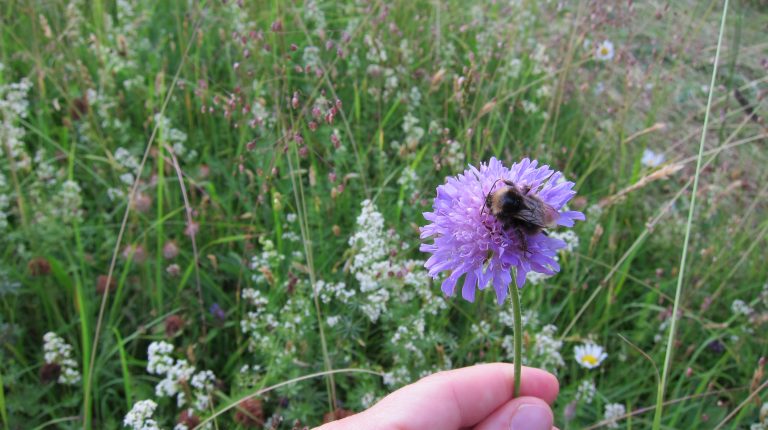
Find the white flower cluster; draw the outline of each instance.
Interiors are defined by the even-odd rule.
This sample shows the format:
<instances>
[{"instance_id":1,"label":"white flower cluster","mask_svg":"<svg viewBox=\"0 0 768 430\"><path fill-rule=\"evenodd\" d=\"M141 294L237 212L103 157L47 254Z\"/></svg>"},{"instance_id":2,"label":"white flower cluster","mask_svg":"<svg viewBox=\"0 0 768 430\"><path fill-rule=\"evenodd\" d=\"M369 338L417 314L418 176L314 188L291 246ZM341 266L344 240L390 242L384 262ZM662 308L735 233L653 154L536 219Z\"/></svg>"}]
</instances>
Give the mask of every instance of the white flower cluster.
<instances>
[{"instance_id":1,"label":"white flower cluster","mask_svg":"<svg viewBox=\"0 0 768 430\"><path fill-rule=\"evenodd\" d=\"M396 240L396 235L385 232L384 225L384 219L370 200L364 200L362 204L362 212L357 218L357 226L355 234L349 239L349 244L354 250L354 255L350 268L356 279L359 283L360 291L367 296L362 301L361 308L372 322L377 321L381 314L386 311L390 295L387 288L383 288L380 279L390 271L390 265L387 259L387 255L391 240Z\"/></svg>"},{"instance_id":2,"label":"white flower cluster","mask_svg":"<svg viewBox=\"0 0 768 430\"><path fill-rule=\"evenodd\" d=\"M420 120L409 112L403 119L402 129L405 135L405 144L407 149L411 150L416 148L423 137L425 133L424 128L418 125Z\"/></svg>"},{"instance_id":3,"label":"white flower cluster","mask_svg":"<svg viewBox=\"0 0 768 430\"><path fill-rule=\"evenodd\" d=\"M157 423L153 418L154 412L158 404L151 400L143 400L135 403L131 410L125 415L123 422L123 426L135 430L159 430L159 427Z\"/></svg>"},{"instance_id":4,"label":"white flower cluster","mask_svg":"<svg viewBox=\"0 0 768 430\"><path fill-rule=\"evenodd\" d=\"M737 299L732 302L731 309L734 315L750 316L755 311L747 303L739 299Z\"/></svg>"},{"instance_id":5,"label":"white flower cluster","mask_svg":"<svg viewBox=\"0 0 768 430\"><path fill-rule=\"evenodd\" d=\"M355 295L355 291L352 289L347 287L344 282L332 283L326 282L322 280L318 280L316 283L316 287L318 291L318 295L321 301L326 304L330 303L334 299L338 300L345 303Z\"/></svg>"},{"instance_id":6,"label":"white flower cluster","mask_svg":"<svg viewBox=\"0 0 768 430\"><path fill-rule=\"evenodd\" d=\"M262 248L262 252L259 254L252 257L250 268L254 270L254 274L252 276L252 280L258 284L262 284L267 282L267 280L264 273L274 267L277 267L279 263L285 259L285 256L281 254L276 250L273 242L269 239L264 239L260 241Z\"/></svg>"},{"instance_id":7,"label":"white flower cluster","mask_svg":"<svg viewBox=\"0 0 768 430\"><path fill-rule=\"evenodd\" d=\"M314 69L318 68L320 64L320 49L315 46L308 46L304 48L302 55L302 61L305 66L309 66Z\"/></svg>"},{"instance_id":8,"label":"white flower cluster","mask_svg":"<svg viewBox=\"0 0 768 430\"><path fill-rule=\"evenodd\" d=\"M60 192L52 197L51 214L57 221L67 224L76 221L82 221L82 213L81 208L82 202L81 189L77 182L71 180L67 180L62 183Z\"/></svg>"},{"instance_id":9,"label":"white flower cluster","mask_svg":"<svg viewBox=\"0 0 768 430\"><path fill-rule=\"evenodd\" d=\"M17 168L25 168L29 166L30 161L29 156L26 152L22 141L26 133L24 128L17 126L18 120L28 117L29 102L28 104L27 95L32 86L31 82L27 78L23 78L20 82L0 85L0 114L2 117L2 124L0 127L0 139L6 147L5 149L10 150L10 155L16 164Z\"/></svg>"},{"instance_id":10,"label":"white flower cluster","mask_svg":"<svg viewBox=\"0 0 768 430\"><path fill-rule=\"evenodd\" d=\"M0 150L4 155L0 164L0 232L8 228L8 212L12 198L11 193L7 188L7 181L2 172L3 167L10 170L12 162L14 169L22 169L30 167L31 161L24 147L23 139L26 133L25 129L17 125L20 119L27 117L29 106L27 95L32 86L30 81L24 77L20 82L0 85L0 134Z\"/></svg>"},{"instance_id":11,"label":"white flower cluster","mask_svg":"<svg viewBox=\"0 0 768 430\"><path fill-rule=\"evenodd\" d=\"M595 384L593 380L583 380L579 385L577 389L576 398L579 401L581 401L587 404L591 404L595 396L596 392L596 388Z\"/></svg>"},{"instance_id":12,"label":"white flower cluster","mask_svg":"<svg viewBox=\"0 0 768 430\"><path fill-rule=\"evenodd\" d=\"M535 344L533 350L537 365L543 368L554 372L558 368L565 364L560 352L563 342L556 338L557 326L550 324L544 326L541 330L535 337Z\"/></svg>"},{"instance_id":13,"label":"white flower cluster","mask_svg":"<svg viewBox=\"0 0 768 430\"><path fill-rule=\"evenodd\" d=\"M407 368L403 367L399 367L387 372L383 376L383 383L389 387L395 387L404 385L411 382L412 378L410 372Z\"/></svg>"},{"instance_id":14,"label":"white flower cluster","mask_svg":"<svg viewBox=\"0 0 768 430\"><path fill-rule=\"evenodd\" d=\"M187 139L187 134L182 131L172 127L170 119L160 114L155 114L154 119L158 127L160 141L168 144L172 147L174 154L178 157L188 162L196 159L198 154L195 150L188 150L185 146Z\"/></svg>"},{"instance_id":15,"label":"white flower cluster","mask_svg":"<svg viewBox=\"0 0 768 430\"><path fill-rule=\"evenodd\" d=\"M398 185L402 186L406 195L412 195L418 192L418 185L419 177L415 170L409 166L405 167L397 181Z\"/></svg>"},{"instance_id":16,"label":"white flower cluster","mask_svg":"<svg viewBox=\"0 0 768 430\"><path fill-rule=\"evenodd\" d=\"M120 181L123 185L122 189L113 187L107 190L107 196L112 201L120 200L127 195L127 188L133 185L135 179L134 172L137 172L140 164L136 156L134 155L128 150L122 147L118 147L115 151L113 156L121 173L119 177Z\"/></svg>"},{"instance_id":17,"label":"white flower cluster","mask_svg":"<svg viewBox=\"0 0 768 430\"><path fill-rule=\"evenodd\" d=\"M45 362L49 364L54 363L60 365L61 371L57 383L68 385L74 385L80 381L81 376L77 368L77 363L72 357L73 348L60 337L52 332L48 332L43 336L44 344L43 346Z\"/></svg>"},{"instance_id":18,"label":"white flower cluster","mask_svg":"<svg viewBox=\"0 0 768 430\"><path fill-rule=\"evenodd\" d=\"M320 8L317 0L308 0L304 5L304 12L305 22L314 24L314 32L319 35L324 36L324 32L326 27L326 20L324 12Z\"/></svg>"},{"instance_id":19,"label":"white flower cluster","mask_svg":"<svg viewBox=\"0 0 768 430\"><path fill-rule=\"evenodd\" d=\"M605 405L604 420L607 421L606 426L608 428L619 428L618 420L626 414L626 409L624 405L620 403L613 403Z\"/></svg>"},{"instance_id":20,"label":"white flower cluster","mask_svg":"<svg viewBox=\"0 0 768 430\"><path fill-rule=\"evenodd\" d=\"M754 423L750 425L750 430L768 430L768 402L762 404L759 414L759 421Z\"/></svg>"},{"instance_id":21,"label":"white flower cluster","mask_svg":"<svg viewBox=\"0 0 768 430\"><path fill-rule=\"evenodd\" d=\"M523 364L537 366L554 373L565 364L561 354L563 342L556 338L557 327L551 324L543 326L540 331L533 336L533 347L528 349L529 356L523 356ZM512 335L506 335L502 340L502 347L509 358L514 357L514 340ZM538 324L538 317L534 312L523 314L523 326L533 330ZM502 313L502 322L512 328L513 321L512 316L508 314Z\"/></svg>"},{"instance_id":22,"label":"white flower cluster","mask_svg":"<svg viewBox=\"0 0 768 430\"><path fill-rule=\"evenodd\" d=\"M549 237L552 238L561 240L565 242L566 246L560 250L560 252L571 253L579 249L579 238L573 230L569 229L570 230L559 231L555 231L549 232Z\"/></svg>"},{"instance_id":23,"label":"white flower cluster","mask_svg":"<svg viewBox=\"0 0 768 430\"><path fill-rule=\"evenodd\" d=\"M185 384L189 381L195 398L192 405L195 409L202 411L206 410L210 404L210 397L214 390L215 376L210 370L205 370L195 373L195 367L191 365L184 359L174 359L172 355L174 348L172 344L162 341L156 341L149 344L147 373L165 377L155 386L155 394L159 397L176 397L178 407L184 406L188 401L184 389Z\"/></svg>"},{"instance_id":24,"label":"white flower cluster","mask_svg":"<svg viewBox=\"0 0 768 430\"><path fill-rule=\"evenodd\" d=\"M391 343L405 349L409 354L409 359L420 361L424 360L424 355L421 349L415 344L420 340L425 338L425 321L422 316L418 316L404 324L399 326L391 338Z\"/></svg>"},{"instance_id":25,"label":"white flower cluster","mask_svg":"<svg viewBox=\"0 0 768 430\"><path fill-rule=\"evenodd\" d=\"M8 226L8 214L7 212L9 208L11 199L8 190L6 190L7 184L7 180L0 170L0 231L5 230Z\"/></svg>"},{"instance_id":26,"label":"white flower cluster","mask_svg":"<svg viewBox=\"0 0 768 430\"><path fill-rule=\"evenodd\" d=\"M209 370L204 370L194 375L191 380L191 385L195 392L194 408L200 411L205 411L211 406L211 394L214 392L216 379L215 374Z\"/></svg>"},{"instance_id":27,"label":"white flower cluster","mask_svg":"<svg viewBox=\"0 0 768 430\"><path fill-rule=\"evenodd\" d=\"M441 151L442 161L452 170L457 170L464 167L465 153L460 142L451 138L444 145Z\"/></svg>"},{"instance_id":28,"label":"white flower cluster","mask_svg":"<svg viewBox=\"0 0 768 430\"><path fill-rule=\"evenodd\" d=\"M260 291L253 288L246 288L241 292L242 299L246 301L251 305L255 307L261 307L266 306L269 302L268 300Z\"/></svg>"}]
</instances>

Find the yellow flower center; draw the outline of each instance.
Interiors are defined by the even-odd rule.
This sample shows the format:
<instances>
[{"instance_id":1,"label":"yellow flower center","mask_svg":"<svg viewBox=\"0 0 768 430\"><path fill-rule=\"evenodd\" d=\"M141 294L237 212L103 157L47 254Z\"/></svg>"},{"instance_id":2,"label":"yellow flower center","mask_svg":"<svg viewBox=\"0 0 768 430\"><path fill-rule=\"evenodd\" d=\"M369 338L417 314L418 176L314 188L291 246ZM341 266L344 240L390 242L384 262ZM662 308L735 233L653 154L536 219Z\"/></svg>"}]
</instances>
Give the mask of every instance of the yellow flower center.
<instances>
[{"instance_id":1,"label":"yellow flower center","mask_svg":"<svg viewBox=\"0 0 768 430\"><path fill-rule=\"evenodd\" d=\"M591 354L585 354L582 358L582 362L590 365L594 366L598 364L598 358L595 356Z\"/></svg>"},{"instance_id":2,"label":"yellow flower center","mask_svg":"<svg viewBox=\"0 0 768 430\"><path fill-rule=\"evenodd\" d=\"M601 55L606 56L604 55L608 55L609 52L607 48L606 47L602 47L600 50Z\"/></svg>"}]
</instances>

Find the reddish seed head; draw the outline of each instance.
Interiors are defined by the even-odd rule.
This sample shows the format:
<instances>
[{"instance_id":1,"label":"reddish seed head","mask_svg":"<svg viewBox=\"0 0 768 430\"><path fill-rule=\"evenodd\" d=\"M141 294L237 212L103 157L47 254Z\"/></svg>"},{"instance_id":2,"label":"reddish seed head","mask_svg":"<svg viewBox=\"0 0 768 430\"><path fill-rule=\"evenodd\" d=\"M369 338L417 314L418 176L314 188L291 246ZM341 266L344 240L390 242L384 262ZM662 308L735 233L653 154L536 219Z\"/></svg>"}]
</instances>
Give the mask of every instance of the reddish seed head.
<instances>
[{"instance_id":1,"label":"reddish seed head","mask_svg":"<svg viewBox=\"0 0 768 430\"><path fill-rule=\"evenodd\" d=\"M150 197L146 194L142 192L137 192L139 193L135 194L132 202L132 205L135 210L141 213L147 213L151 207L152 201Z\"/></svg>"},{"instance_id":2,"label":"reddish seed head","mask_svg":"<svg viewBox=\"0 0 768 430\"><path fill-rule=\"evenodd\" d=\"M308 124L309 129L312 131L316 131L318 126L316 122L314 121L310 121Z\"/></svg>"},{"instance_id":3,"label":"reddish seed head","mask_svg":"<svg viewBox=\"0 0 768 430\"><path fill-rule=\"evenodd\" d=\"M51 270L51 266L48 260L43 257L36 257L28 262L28 268L30 275L35 276L44 276L49 274Z\"/></svg>"},{"instance_id":4,"label":"reddish seed head","mask_svg":"<svg viewBox=\"0 0 768 430\"><path fill-rule=\"evenodd\" d=\"M274 32L279 32L283 30L283 25L281 20L279 19L275 21L274 21L271 26L271 30Z\"/></svg>"},{"instance_id":5,"label":"reddish seed head","mask_svg":"<svg viewBox=\"0 0 768 430\"><path fill-rule=\"evenodd\" d=\"M297 51L298 48L296 44L294 43L293 42L290 46L290 50L293 51Z\"/></svg>"},{"instance_id":6,"label":"reddish seed head","mask_svg":"<svg viewBox=\"0 0 768 430\"><path fill-rule=\"evenodd\" d=\"M108 277L105 275L99 275L97 278L97 283L96 288L98 295L103 295L108 289L111 293L115 290L117 286L116 282L114 278L109 280L109 284L107 281Z\"/></svg>"},{"instance_id":7,"label":"reddish seed head","mask_svg":"<svg viewBox=\"0 0 768 430\"><path fill-rule=\"evenodd\" d=\"M132 256L133 261L139 264L145 261L147 256L146 251L142 245L126 245L123 250L122 256L126 259Z\"/></svg>"},{"instance_id":8,"label":"reddish seed head","mask_svg":"<svg viewBox=\"0 0 768 430\"><path fill-rule=\"evenodd\" d=\"M171 338L177 334L183 329L184 325L184 321L182 317L178 315L171 315L165 319L165 331L166 337Z\"/></svg>"},{"instance_id":9,"label":"reddish seed head","mask_svg":"<svg viewBox=\"0 0 768 430\"><path fill-rule=\"evenodd\" d=\"M300 147L298 151L298 153L301 158L305 158L308 156L309 152L309 148L305 145L301 147Z\"/></svg>"},{"instance_id":10,"label":"reddish seed head","mask_svg":"<svg viewBox=\"0 0 768 430\"><path fill-rule=\"evenodd\" d=\"M180 270L181 272L180 266L177 264L171 264L166 268L166 272L169 276L174 277L178 277L180 274Z\"/></svg>"},{"instance_id":11,"label":"reddish seed head","mask_svg":"<svg viewBox=\"0 0 768 430\"><path fill-rule=\"evenodd\" d=\"M244 427L249 428L257 428L262 426L264 422L263 410L261 400L250 398L245 400L244 400L238 404L234 419L238 423Z\"/></svg>"},{"instance_id":12,"label":"reddish seed head","mask_svg":"<svg viewBox=\"0 0 768 430\"><path fill-rule=\"evenodd\" d=\"M181 412L177 420L177 424L185 425L187 429L192 429L196 427L200 424L200 419L195 416L192 409L186 409Z\"/></svg>"},{"instance_id":13,"label":"reddish seed head","mask_svg":"<svg viewBox=\"0 0 768 430\"><path fill-rule=\"evenodd\" d=\"M334 173L333 171L328 174L328 178L329 182L333 183L337 180L337 176L335 172Z\"/></svg>"},{"instance_id":14,"label":"reddish seed head","mask_svg":"<svg viewBox=\"0 0 768 430\"><path fill-rule=\"evenodd\" d=\"M193 221L190 223L188 223L185 229L185 235L190 236L194 236L198 233L199 229L199 223Z\"/></svg>"},{"instance_id":15,"label":"reddish seed head","mask_svg":"<svg viewBox=\"0 0 768 430\"><path fill-rule=\"evenodd\" d=\"M178 246L175 241L172 240L165 243L163 247L163 257L167 259L173 259L179 254L179 250Z\"/></svg>"},{"instance_id":16,"label":"reddish seed head","mask_svg":"<svg viewBox=\"0 0 768 430\"><path fill-rule=\"evenodd\" d=\"M297 109L299 106L299 96L298 92L294 92L291 100L291 104L294 109Z\"/></svg>"}]
</instances>

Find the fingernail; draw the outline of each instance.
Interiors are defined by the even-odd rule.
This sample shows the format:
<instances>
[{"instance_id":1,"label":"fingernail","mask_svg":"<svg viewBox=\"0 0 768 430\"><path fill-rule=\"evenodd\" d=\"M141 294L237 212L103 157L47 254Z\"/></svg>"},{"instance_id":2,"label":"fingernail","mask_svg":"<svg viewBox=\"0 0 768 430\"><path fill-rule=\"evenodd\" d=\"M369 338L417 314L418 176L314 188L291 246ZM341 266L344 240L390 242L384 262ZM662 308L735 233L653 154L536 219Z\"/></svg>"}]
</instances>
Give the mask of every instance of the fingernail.
<instances>
[{"instance_id":1,"label":"fingernail","mask_svg":"<svg viewBox=\"0 0 768 430\"><path fill-rule=\"evenodd\" d=\"M536 404L523 404L515 411L510 422L510 430L551 430L552 426L552 415L548 408L542 405Z\"/></svg>"}]
</instances>

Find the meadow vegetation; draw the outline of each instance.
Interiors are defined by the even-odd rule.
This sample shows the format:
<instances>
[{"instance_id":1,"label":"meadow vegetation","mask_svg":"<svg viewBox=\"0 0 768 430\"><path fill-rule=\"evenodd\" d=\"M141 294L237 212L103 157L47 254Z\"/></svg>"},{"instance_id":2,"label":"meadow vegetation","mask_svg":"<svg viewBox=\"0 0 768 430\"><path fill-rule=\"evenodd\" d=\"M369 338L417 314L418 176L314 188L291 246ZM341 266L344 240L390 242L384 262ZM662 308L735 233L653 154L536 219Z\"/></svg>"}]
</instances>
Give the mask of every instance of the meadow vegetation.
<instances>
[{"instance_id":1,"label":"meadow vegetation","mask_svg":"<svg viewBox=\"0 0 768 430\"><path fill-rule=\"evenodd\" d=\"M760 2L733 1L729 7L715 87L709 87L723 6L719 1L642 2L432 1L295 1L5 0L0 9L0 418L4 429L59 428L251 428L288 429L311 426L364 409L389 392L432 372L484 362L512 361L512 312L487 289L472 303L440 293L441 280L428 277L419 234L440 183L494 156L509 165L529 156L560 171L577 186L570 208L587 216L572 229L549 233L568 243L558 256L561 272L551 277L531 274L522 292L524 363L554 372L561 382L555 420L560 428L650 428L664 359L708 93L712 99L663 410L661 428L768 428L764 366L768 350L768 270L764 252L768 227L768 108L768 45L765 37L766 7Z\"/></svg>"}]
</instances>

